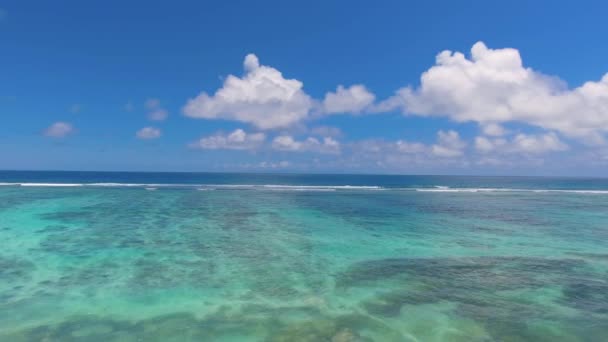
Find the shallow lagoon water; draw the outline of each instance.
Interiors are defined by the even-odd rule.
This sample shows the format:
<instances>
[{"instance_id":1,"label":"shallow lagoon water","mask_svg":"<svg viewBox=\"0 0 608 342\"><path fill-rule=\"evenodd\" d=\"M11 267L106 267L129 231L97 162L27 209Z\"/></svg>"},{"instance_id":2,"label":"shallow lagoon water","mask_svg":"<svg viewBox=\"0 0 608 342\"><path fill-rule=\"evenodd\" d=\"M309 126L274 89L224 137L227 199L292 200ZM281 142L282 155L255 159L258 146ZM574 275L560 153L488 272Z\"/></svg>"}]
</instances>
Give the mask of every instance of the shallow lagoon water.
<instances>
[{"instance_id":1,"label":"shallow lagoon water","mask_svg":"<svg viewBox=\"0 0 608 342\"><path fill-rule=\"evenodd\" d=\"M601 184L562 180L542 184L548 180L497 180L430 179L400 182L390 178L328 180L319 176L299 182L273 175L275 183L265 178L223 182L179 183L179 176L163 185L162 179L135 181L156 186L38 186L0 185L0 341L514 341L602 341L608 339L608 196ZM56 183L58 179L17 179L6 176L1 182ZM89 183L65 174L62 183L89 184L109 179L91 179ZM503 191L463 191L477 188L483 182L483 189L499 188ZM260 185L279 183L281 187Z\"/></svg>"}]
</instances>

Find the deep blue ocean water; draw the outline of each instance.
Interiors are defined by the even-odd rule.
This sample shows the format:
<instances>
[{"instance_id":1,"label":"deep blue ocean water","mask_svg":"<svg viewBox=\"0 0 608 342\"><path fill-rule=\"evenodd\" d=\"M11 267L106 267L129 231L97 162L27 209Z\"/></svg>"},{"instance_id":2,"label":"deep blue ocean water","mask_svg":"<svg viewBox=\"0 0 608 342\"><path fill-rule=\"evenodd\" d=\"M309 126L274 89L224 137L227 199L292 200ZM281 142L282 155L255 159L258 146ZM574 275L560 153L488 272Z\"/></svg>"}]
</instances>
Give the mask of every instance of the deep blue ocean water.
<instances>
[{"instance_id":1,"label":"deep blue ocean water","mask_svg":"<svg viewBox=\"0 0 608 342\"><path fill-rule=\"evenodd\" d=\"M167 173L46 172L1 171L0 182L0 341L531 341L608 341L608 179L509 177Z\"/></svg>"}]
</instances>

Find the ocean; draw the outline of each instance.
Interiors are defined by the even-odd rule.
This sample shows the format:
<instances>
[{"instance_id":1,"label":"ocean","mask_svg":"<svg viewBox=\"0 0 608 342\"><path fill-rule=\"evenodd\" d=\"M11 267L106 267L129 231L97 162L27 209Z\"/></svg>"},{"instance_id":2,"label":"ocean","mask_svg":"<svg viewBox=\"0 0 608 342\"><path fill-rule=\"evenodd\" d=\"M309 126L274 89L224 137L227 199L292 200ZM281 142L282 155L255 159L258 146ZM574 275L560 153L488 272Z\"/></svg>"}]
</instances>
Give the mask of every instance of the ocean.
<instances>
[{"instance_id":1,"label":"ocean","mask_svg":"<svg viewBox=\"0 0 608 342\"><path fill-rule=\"evenodd\" d=\"M171 173L68 172L1 171L0 182L0 341L497 341L608 341L608 179L507 177Z\"/></svg>"}]
</instances>

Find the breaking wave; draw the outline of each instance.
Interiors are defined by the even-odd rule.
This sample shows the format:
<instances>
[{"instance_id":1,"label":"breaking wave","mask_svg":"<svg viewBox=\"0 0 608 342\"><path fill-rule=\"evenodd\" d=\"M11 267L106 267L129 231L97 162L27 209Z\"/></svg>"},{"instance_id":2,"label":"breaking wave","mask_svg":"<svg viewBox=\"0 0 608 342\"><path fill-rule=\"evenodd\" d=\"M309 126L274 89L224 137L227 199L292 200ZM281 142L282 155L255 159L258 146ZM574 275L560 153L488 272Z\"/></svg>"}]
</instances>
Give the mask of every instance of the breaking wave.
<instances>
[{"instance_id":1,"label":"breaking wave","mask_svg":"<svg viewBox=\"0 0 608 342\"><path fill-rule=\"evenodd\" d=\"M433 188L416 188L413 190L420 192L454 193L479 193L490 192L488 193L497 192L521 192L544 193L564 193L587 194L608 194L608 190L595 190L573 189L534 189L512 188L452 188L445 186L437 186Z\"/></svg>"},{"instance_id":2,"label":"breaking wave","mask_svg":"<svg viewBox=\"0 0 608 342\"><path fill-rule=\"evenodd\" d=\"M433 187L407 187L403 188L362 185L361 186L349 185L291 185L269 184L186 184L164 183L117 183L113 182L103 183L63 183L21 182L0 182L0 187L75 187L98 188L102 187L111 188L141 188L147 190L152 190L174 188L192 189L201 191L222 190L246 190L269 191L307 191L314 192L351 191L379 191L383 190L398 191L412 191L430 193L559 193L608 195L608 190L596 189L554 189L510 188L456 187L454 188L442 185L438 185Z\"/></svg>"},{"instance_id":3,"label":"breaking wave","mask_svg":"<svg viewBox=\"0 0 608 342\"><path fill-rule=\"evenodd\" d=\"M216 190L258 190L281 191L325 191L348 190L384 190L385 188L378 186L363 186L341 185L298 185L252 184L179 184L167 183L163 184L145 183L28 183L15 182L11 183L0 183L0 186L25 187L85 187L134 188L140 187L149 190L161 188L194 188L201 191Z\"/></svg>"}]
</instances>

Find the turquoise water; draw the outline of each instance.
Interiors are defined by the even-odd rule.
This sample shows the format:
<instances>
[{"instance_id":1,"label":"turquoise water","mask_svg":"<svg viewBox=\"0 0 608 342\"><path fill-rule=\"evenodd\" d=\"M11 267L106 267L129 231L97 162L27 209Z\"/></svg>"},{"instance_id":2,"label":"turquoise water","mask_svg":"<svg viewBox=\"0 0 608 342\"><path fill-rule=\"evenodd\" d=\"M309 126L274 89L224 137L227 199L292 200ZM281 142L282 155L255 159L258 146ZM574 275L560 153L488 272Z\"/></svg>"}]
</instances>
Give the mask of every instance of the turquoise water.
<instances>
[{"instance_id":1,"label":"turquoise water","mask_svg":"<svg viewBox=\"0 0 608 342\"><path fill-rule=\"evenodd\" d=\"M608 180L522 178L284 175L11 173L0 174L0 341L518 341L604 341L608 339Z\"/></svg>"}]
</instances>

